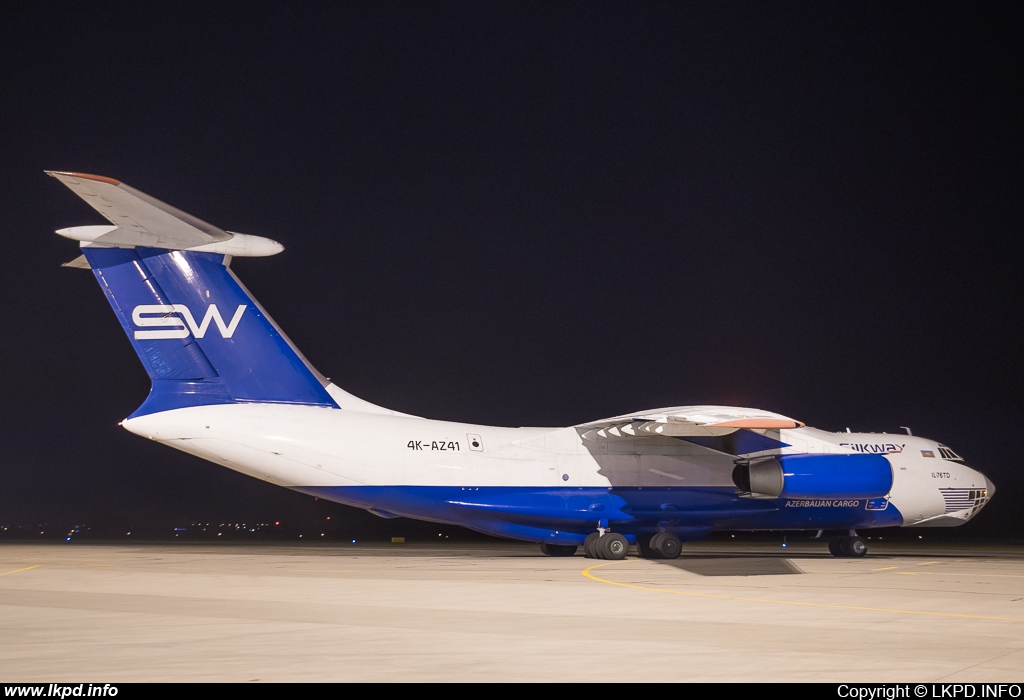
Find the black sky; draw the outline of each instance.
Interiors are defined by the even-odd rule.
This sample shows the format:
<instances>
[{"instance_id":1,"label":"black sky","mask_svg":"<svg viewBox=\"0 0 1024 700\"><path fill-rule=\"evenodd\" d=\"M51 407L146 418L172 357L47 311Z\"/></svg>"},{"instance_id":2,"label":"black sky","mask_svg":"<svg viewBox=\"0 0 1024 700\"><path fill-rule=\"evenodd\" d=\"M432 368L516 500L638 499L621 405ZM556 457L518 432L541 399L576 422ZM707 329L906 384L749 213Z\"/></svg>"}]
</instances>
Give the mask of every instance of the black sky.
<instances>
[{"instance_id":1,"label":"black sky","mask_svg":"<svg viewBox=\"0 0 1024 700\"><path fill-rule=\"evenodd\" d=\"M867 3L366 2L362 3L257 3L242 10L210 3L25 3L0 10L0 82L5 265L0 521L300 517L310 499L228 472L131 435L116 425L146 397L148 380L91 275L59 267L78 252L53 229L104 221L42 170L67 169L112 176L226 229L270 236L288 248L277 258L235 261L235 270L312 362L344 388L375 403L427 417L502 425L566 425L646 408L707 403L761 407L825 428L899 432L901 425L947 443L993 479L1000 493L969 529L1004 536L1021 524L1016 505L1024 485L1015 453L1022 423L1021 314L1021 23L1011 4Z\"/></svg>"}]
</instances>

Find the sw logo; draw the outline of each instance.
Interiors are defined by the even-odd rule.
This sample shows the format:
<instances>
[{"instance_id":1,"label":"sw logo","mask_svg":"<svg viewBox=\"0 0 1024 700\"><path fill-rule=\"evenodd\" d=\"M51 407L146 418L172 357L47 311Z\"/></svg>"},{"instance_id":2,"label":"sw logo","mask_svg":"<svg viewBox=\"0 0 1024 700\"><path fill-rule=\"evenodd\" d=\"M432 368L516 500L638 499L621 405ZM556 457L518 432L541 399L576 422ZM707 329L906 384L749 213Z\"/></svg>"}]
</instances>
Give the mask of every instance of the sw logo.
<instances>
[{"instance_id":1,"label":"sw logo","mask_svg":"<svg viewBox=\"0 0 1024 700\"><path fill-rule=\"evenodd\" d=\"M173 304L167 305L158 304L154 305L138 305L133 309L132 318L135 325L141 328L159 328L163 330L136 330L133 337L138 340L169 339L178 339L187 338L190 333L197 339L203 338L213 321L223 338L231 338L237 328L246 308L245 304L239 304L229 323L225 322L216 304L210 304L201 323L197 324L191 310L183 304Z\"/></svg>"}]
</instances>

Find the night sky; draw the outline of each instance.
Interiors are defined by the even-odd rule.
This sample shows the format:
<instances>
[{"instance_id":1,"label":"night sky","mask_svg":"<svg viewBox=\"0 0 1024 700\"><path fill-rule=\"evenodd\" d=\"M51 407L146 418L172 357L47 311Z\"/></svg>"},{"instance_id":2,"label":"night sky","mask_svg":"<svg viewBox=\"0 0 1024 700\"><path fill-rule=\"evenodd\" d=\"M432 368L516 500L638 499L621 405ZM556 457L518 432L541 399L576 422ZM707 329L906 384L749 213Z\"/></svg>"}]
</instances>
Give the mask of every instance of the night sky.
<instances>
[{"instance_id":1,"label":"night sky","mask_svg":"<svg viewBox=\"0 0 1024 700\"><path fill-rule=\"evenodd\" d=\"M223 228L270 237L287 246L277 258L236 260L232 267L316 367L350 393L390 408L427 417L496 425L568 425L647 408L708 403L764 408L827 430L912 431L947 443L993 480L1000 493L965 530L989 537L1018 536L1022 475L1017 452L1024 422L1021 350L1022 263L1021 22L1012 4L862 3L376 2L251 4L244 11L209 3L10 3L0 10L0 79L4 250L0 522L174 523L196 519L301 519L325 506L132 435L116 425L146 398L149 381L91 274L59 267L79 252L54 229L106 222L43 169L74 170L113 177ZM374 517L337 505L330 513L367 528Z\"/></svg>"}]
</instances>

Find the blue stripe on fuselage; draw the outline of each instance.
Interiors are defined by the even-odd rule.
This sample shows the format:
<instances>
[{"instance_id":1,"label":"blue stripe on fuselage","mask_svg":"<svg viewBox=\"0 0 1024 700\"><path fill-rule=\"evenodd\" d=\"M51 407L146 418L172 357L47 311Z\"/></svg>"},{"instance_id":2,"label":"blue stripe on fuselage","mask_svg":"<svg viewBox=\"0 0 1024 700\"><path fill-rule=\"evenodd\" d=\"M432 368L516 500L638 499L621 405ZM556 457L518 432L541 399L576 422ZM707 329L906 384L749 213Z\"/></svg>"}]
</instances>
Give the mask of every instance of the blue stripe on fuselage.
<instances>
[{"instance_id":1,"label":"blue stripe on fuselage","mask_svg":"<svg viewBox=\"0 0 1024 700\"><path fill-rule=\"evenodd\" d=\"M846 529L901 526L902 516L891 503L885 510L866 510L866 499L756 499L739 497L735 488L724 487L618 488L464 487L443 486L349 486L343 487L293 487L300 492L365 509L377 509L409 518L459 525L487 533L522 539L577 544L603 520L615 530L629 536L659 530L673 531L683 539L696 539L716 530L787 530Z\"/></svg>"}]
</instances>

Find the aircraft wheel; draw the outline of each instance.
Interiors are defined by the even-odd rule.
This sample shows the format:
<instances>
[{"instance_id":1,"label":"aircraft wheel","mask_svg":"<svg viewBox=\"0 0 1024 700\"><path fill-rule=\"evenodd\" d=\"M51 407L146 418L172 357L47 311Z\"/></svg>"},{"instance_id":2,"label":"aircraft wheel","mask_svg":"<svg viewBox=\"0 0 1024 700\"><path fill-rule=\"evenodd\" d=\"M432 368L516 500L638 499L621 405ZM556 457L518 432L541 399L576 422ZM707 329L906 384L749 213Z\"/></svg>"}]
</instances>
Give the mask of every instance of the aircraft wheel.
<instances>
[{"instance_id":1,"label":"aircraft wheel","mask_svg":"<svg viewBox=\"0 0 1024 700\"><path fill-rule=\"evenodd\" d=\"M610 533L598 539L594 548L598 558L609 560L622 560L626 558L628 547L628 543L624 536L618 533Z\"/></svg>"},{"instance_id":2,"label":"aircraft wheel","mask_svg":"<svg viewBox=\"0 0 1024 700\"><path fill-rule=\"evenodd\" d=\"M586 537L583 546L585 558L599 558L595 550L595 545L600 537L600 533L596 532L593 532Z\"/></svg>"},{"instance_id":3,"label":"aircraft wheel","mask_svg":"<svg viewBox=\"0 0 1024 700\"><path fill-rule=\"evenodd\" d=\"M866 542L860 537L847 537L844 548L847 556L857 558L863 557L866 555L868 548Z\"/></svg>"},{"instance_id":4,"label":"aircraft wheel","mask_svg":"<svg viewBox=\"0 0 1024 700\"><path fill-rule=\"evenodd\" d=\"M651 548L656 554L658 558L665 559L675 559L679 557L681 553L681 541L675 536L669 533L659 533L652 538L650 545Z\"/></svg>"},{"instance_id":5,"label":"aircraft wheel","mask_svg":"<svg viewBox=\"0 0 1024 700\"><path fill-rule=\"evenodd\" d=\"M653 535L642 534L637 536L637 548L639 556L643 558L652 559L657 558L656 553L651 549L650 545Z\"/></svg>"},{"instance_id":6,"label":"aircraft wheel","mask_svg":"<svg viewBox=\"0 0 1024 700\"><path fill-rule=\"evenodd\" d=\"M828 547L830 554L837 557L845 556L842 548L844 537L840 537L832 537L829 542Z\"/></svg>"},{"instance_id":7,"label":"aircraft wheel","mask_svg":"<svg viewBox=\"0 0 1024 700\"><path fill-rule=\"evenodd\" d=\"M548 556L557 557L565 557L574 556L578 548L576 545L562 545L543 543L540 546L542 553Z\"/></svg>"}]
</instances>

